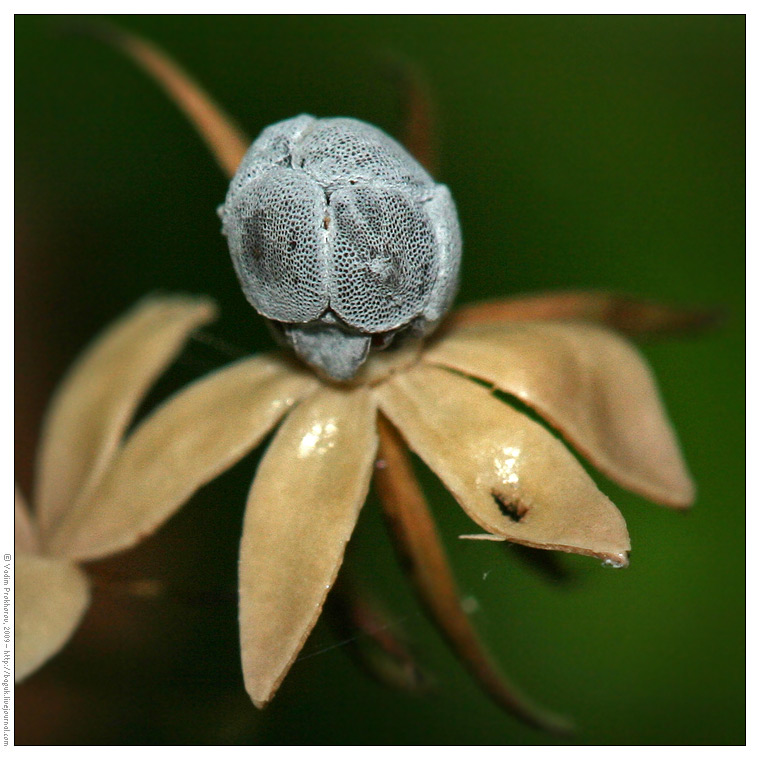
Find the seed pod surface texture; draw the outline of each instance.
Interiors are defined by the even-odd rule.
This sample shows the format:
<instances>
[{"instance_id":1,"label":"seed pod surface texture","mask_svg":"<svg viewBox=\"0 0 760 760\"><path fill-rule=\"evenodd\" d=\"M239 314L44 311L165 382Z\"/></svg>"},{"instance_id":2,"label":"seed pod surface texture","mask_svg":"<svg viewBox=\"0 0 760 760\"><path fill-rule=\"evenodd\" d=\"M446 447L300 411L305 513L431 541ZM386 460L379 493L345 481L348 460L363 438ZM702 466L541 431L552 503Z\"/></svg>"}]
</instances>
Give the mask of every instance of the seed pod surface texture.
<instances>
[{"instance_id":1,"label":"seed pod surface texture","mask_svg":"<svg viewBox=\"0 0 760 760\"><path fill-rule=\"evenodd\" d=\"M236 272L247 299L269 321L280 340L290 345L303 360L335 380L351 380L372 348L385 348L401 333L419 336L429 333L445 315L456 293L461 252L461 238L455 205L447 187L437 183L401 145L373 125L349 118L317 118L305 114L267 127L249 149L232 181L220 215Z\"/></svg>"}]
</instances>

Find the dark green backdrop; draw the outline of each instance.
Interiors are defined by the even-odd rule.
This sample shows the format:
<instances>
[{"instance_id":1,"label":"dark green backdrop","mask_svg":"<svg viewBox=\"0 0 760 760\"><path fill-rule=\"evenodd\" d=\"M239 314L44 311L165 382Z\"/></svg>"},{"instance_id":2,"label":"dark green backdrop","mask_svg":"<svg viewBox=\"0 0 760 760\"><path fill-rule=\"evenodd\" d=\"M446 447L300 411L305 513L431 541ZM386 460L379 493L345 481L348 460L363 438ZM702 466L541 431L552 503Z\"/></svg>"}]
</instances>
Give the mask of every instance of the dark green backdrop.
<instances>
[{"instance_id":1,"label":"dark green backdrop","mask_svg":"<svg viewBox=\"0 0 760 760\"><path fill-rule=\"evenodd\" d=\"M251 132L296 113L356 116L399 134L394 88L374 62L389 49L415 60L429 76L438 104L442 148L441 175L457 199L466 243L460 302L547 288L612 288L675 303L722 305L729 313L723 327L703 338L646 345L643 350L653 366L699 487L698 503L687 516L673 513L601 482L628 519L633 545L631 568L614 572L589 559L561 556L573 579L567 584L548 583L501 546L457 542L469 521L431 476L425 482L464 591L480 604L473 619L507 671L538 699L577 718L580 743L742 743L744 739L744 386L745 30L744 17L158 17L123 18L118 21L160 43L189 68ZM258 714L244 693L239 669L234 599L236 555L243 503L257 458L251 456L196 498L143 547L101 566L113 574L168 579L176 591L164 602L131 599L113 583L100 586L85 623L65 652L17 690L18 743L541 743L549 740L502 714L472 685L415 606L387 543L375 500L367 502L347 563L365 577L409 634L438 684L425 696L398 695L366 679L340 646L297 663L270 709ZM87 339L146 292L158 289L211 294L223 309L213 334L254 352L270 346L268 334L239 291L215 214L226 184L192 130L135 66L93 40L60 33L61 19L19 17L16 23L16 143L17 473L27 493L42 409L58 378ZM155 398L226 359L222 353L197 342L163 382ZM303 650L309 655L336 642L321 623Z\"/></svg>"}]
</instances>

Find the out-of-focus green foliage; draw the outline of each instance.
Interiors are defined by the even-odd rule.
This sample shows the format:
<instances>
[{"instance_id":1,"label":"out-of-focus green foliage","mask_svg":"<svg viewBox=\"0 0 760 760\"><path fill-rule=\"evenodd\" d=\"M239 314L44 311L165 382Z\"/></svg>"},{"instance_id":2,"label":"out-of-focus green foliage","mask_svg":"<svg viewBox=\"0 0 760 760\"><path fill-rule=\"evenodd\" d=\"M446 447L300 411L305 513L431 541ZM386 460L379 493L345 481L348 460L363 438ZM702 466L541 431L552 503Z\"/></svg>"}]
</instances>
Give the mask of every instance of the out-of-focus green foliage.
<instances>
[{"instance_id":1,"label":"out-of-focus green foliage","mask_svg":"<svg viewBox=\"0 0 760 760\"><path fill-rule=\"evenodd\" d=\"M673 513L601 483L628 519L633 545L630 569L612 572L585 558L560 557L573 582L552 585L502 546L456 541L470 526L453 500L430 475L424 481L464 592L479 603L473 619L507 671L533 695L576 718L580 743L743 743L744 737L744 399L745 27L743 17L125 17L117 22L156 41L182 62L251 133L298 112L359 117L399 134L397 95L378 62L387 50L409 57L427 73L437 102L441 137L441 176L456 198L466 241L460 302L549 288L606 288L676 303L720 305L728 315L720 329L696 339L645 345L699 488L698 503L688 515ZM244 501L255 466L255 456L203 491L146 545L94 570L108 575L82 628L65 652L16 691L18 743L543 743L548 739L502 714L474 687L421 615L397 568L373 499L368 502L349 553L347 568L365 579L410 634L427 669L437 673L437 688L424 696L399 695L367 680L338 646L328 627L320 623L271 707L259 714L245 696L239 668L235 601L236 555ZM84 342L142 295L158 289L209 294L220 302L223 317L212 334L252 352L270 347L268 332L240 294L215 212L226 182L178 112L132 64L94 40L62 33L65 19L16 17L17 357L17 455L20 480L28 492L40 417L52 388ZM197 342L161 386L164 393L227 360L223 352ZM170 585L167 600L143 600L121 595L115 578L160 578Z\"/></svg>"}]
</instances>

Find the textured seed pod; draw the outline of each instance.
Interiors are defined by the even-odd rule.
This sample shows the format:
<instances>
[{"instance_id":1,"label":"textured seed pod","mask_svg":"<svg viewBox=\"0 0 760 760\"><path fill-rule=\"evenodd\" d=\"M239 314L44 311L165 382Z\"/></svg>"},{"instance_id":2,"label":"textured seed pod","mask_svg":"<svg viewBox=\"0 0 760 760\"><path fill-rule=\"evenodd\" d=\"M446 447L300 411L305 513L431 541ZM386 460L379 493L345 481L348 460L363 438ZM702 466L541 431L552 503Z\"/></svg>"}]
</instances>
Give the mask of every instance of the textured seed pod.
<instances>
[{"instance_id":1,"label":"textured seed pod","mask_svg":"<svg viewBox=\"0 0 760 760\"><path fill-rule=\"evenodd\" d=\"M461 238L455 206L447 187L436 183L422 166L399 144L376 127L351 118L319 118L303 115L267 127L249 149L232 181L220 214L236 272L248 301L269 320L280 339L290 345L303 360L338 381L352 378L372 348L385 348L400 334L424 335L430 332L446 313L456 293L461 252Z\"/></svg>"}]
</instances>

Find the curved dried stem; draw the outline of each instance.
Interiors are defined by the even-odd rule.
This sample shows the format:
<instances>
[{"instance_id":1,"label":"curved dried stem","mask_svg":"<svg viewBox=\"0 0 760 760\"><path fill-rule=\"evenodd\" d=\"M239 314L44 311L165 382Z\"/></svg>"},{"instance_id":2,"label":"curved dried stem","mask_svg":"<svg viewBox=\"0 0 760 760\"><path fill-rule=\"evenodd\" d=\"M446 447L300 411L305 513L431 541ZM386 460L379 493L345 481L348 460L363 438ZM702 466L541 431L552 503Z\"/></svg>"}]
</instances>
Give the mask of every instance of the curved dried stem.
<instances>
[{"instance_id":1,"label":"curved dried stem","mask_svg":"<svg viewBox=\"0 0 760 760\"><path fill-rule=\"evenodd\" d=\"M481 643L461 605L458 591L426 502L415 477L400 437L388 421L381 414L378 421L379 433L379 453L375 481L388 523L403 561L408 565L416 591L431 617L438 624L451 647L480 685L498 705L534 727L554 733L569 733L572 729L567 719L540 708L523 695L500 673Z\"/></svg>"},{"instance_id":2,"label":"curved dried stem","mask_svg":"<svg viewBox=\"0 0 760 760\"><path fill-rule=\"evenodd\" d=\"M83 30L121 50L153 79L180 109L203 138L217 162L229 178L234 174L250 144L249 140L233 121L200 86L195 83L175 62L155 45L135 35L110 24L102 23L86 24Z\"/></svg>"},{"instance_id":3,"label":"curved dried stem","mask_svg":"<svg viewBox=\"0 0 760 760\"><path fill-rule=\"evenodd\" d=\"M386 70L393 79L398 92L403 120L403 131L402 142L409 151L434 177L438 167L438 156L435 123L435 111L428 83L420 69L412 62L396 53L386 53L383 62Z\"/></svg>"},{"instance_id":4,"label":"curved dried stem","mask_svg":"<svg viewBox=\"0 0 760 760\"><path fill-rule=\"evenodd\" d=\"M699 333L712 327L719 322L723 315L719 309L674 307L620 294L600 291L560 291L525 295L503 300L479 303L461 308L447 318L445 328L504 322L521 321L579 320L599 323L629 335L638 337L649 336L685 335Z\"/></svg>"}]
</instances>

